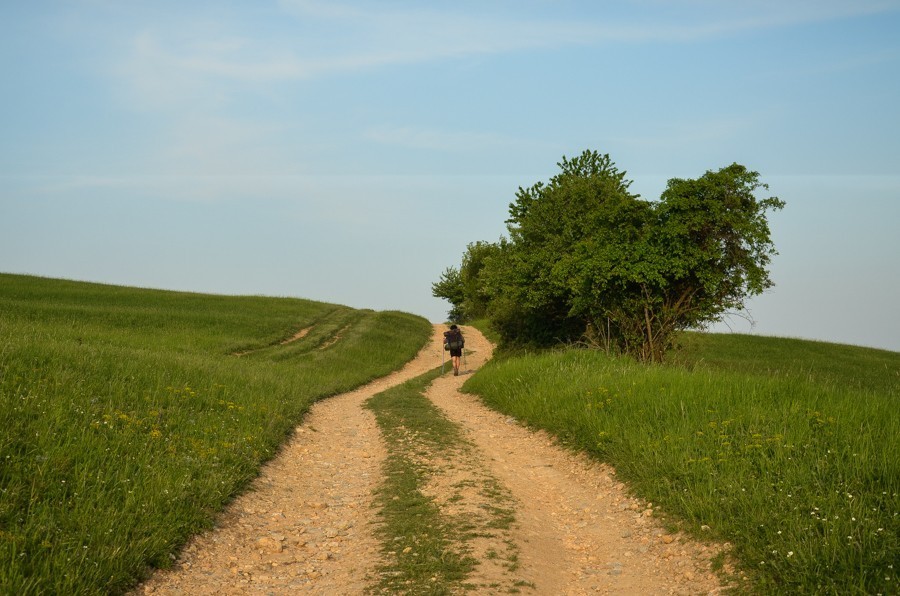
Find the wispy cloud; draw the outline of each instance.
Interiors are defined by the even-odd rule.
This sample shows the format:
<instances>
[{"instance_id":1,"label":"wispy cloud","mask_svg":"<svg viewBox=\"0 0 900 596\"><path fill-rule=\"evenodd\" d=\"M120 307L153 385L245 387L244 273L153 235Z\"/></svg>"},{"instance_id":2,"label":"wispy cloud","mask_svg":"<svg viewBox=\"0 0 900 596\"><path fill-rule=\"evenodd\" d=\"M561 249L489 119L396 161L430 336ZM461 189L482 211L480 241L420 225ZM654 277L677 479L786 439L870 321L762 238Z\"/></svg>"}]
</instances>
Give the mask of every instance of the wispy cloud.
<instances>
[{"instance_id":1,"label":"wispy cloud","mask_svg":"<svg viewBox=\"0 0 900 596\"><path fill-rule=\"evenodd\" d=\"M142 23L138 29L116 35L130 35L130 42L116 59L115 84L126 91L128 106L164 114L158 135L166 146L156 154L158 171L188 175L196 173L293 172L304 157L301 137L289 145L285 134L254 101L265 94L287 103L295 87L330 77L340 77L373 70L434 63L468 57L579 46L607 46L616 51L636 45L698 43L771 29L797 26L900 10L900 1L864 0L851 3L840 0L753 0L729 4L714 0L633 0L629 2L569 4L569 11L532 3L479 6L452 4L324 2L309 0L279 0L277 7L283 14L277 25L259 29L252 21L229 20L228 14L190 13L173 25ZM448 124L407 124L400 120L380 127L365 123L356 136L380 145L460 153L473 147L503 149L520 147L528 141L486 131L448 130ZM615 141L626 147L666 150L688 142L706 144L733 137L753 126L739 120L705 121L686 127L640 132ZM301 126L306 115L300 109L292 113L294 125ZM241 110L241 100L251 98L255 112Z\"/></svg>"},{"instance_id":2,"label":"wispy cloud","mask_svg":"<svg viewBox=\"0 0 900 596\"><path fill-rule=\"evenodd\" d=\"M849 3L836 0L801 0L790 2L759 0L736 4L697 0L674 3L655 0L635 0L627 17L594 5L580 18L573 16L550 18L522 15L511 7L507 13L423 8L417 4L398 10L379 5L290 0L282 0L279 4L287 19L309 28L317 23L333 32L339 43L310 46L297 42L301 37L284 30L272 36L235 23L236 33L218 32L219 37L197 40L192 36L144 30L134 36L131 52L120 72L132 74L134 84L143 92L163 100L181 91L188 92L203 80L222 80L248 84L299 80L394 65L423 63L443 59L548 47L618 43L680 43L701 41L756 31L900 10L898 1L872 0Z\"/></svg>"}]
</instances>

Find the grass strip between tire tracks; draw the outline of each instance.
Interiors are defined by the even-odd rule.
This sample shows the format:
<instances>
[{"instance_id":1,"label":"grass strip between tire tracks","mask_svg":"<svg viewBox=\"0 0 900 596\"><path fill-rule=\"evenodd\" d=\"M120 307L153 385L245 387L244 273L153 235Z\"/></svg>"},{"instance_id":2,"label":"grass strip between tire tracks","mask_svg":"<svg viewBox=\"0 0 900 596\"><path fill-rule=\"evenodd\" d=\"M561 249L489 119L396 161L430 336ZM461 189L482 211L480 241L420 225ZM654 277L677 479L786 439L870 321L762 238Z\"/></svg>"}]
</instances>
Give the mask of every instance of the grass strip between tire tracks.
<instances>
[{"instance_id":1,"label":"grass strip between tire tracks","mask_svg":"<svg viewBox=\"0 0 900 596\"><path fill-rule=\"evenodd\" d=\"M508 534L515 521L512 496L478 464L473 447L463 436L459 427L448 419L422 393L441 373L436 369L373 397L365 405L374 412L388 447L388 457L384 465L384 482L375 496L381 522L378 531L382 544L383 561L376 584L371 590L376 593L447 594L461 590L486 588L514 593L527 584L508 575L517 569L518 549ZM504 577L486 585L471 581L471 577L479 566L502 566ZM435 491L434 483L450 469L455 480Z\"/></svg>"}]
</instances>

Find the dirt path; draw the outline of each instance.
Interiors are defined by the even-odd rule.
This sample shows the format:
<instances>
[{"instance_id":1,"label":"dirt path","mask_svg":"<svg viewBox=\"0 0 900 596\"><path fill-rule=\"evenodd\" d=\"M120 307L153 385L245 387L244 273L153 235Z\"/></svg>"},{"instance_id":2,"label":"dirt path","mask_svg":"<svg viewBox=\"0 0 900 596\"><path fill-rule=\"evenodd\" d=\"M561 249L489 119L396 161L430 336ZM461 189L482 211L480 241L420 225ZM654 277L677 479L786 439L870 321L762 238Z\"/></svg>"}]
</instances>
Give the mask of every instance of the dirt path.
<instances>
[{"instance_id":1,"label":"dirt path","mask_svg":"<svg viewBox=\"0 0 900 596\"><path fill-rule=\"evenodd\" d=\"M441 326L436 326L432 342L400 371L355 391L315 404L308 417L279 455L264 467L252 489L232 503L220 519L217 528L193 539L170 570L156 572L136 593L173 594L363 594L379 561L379 545L373 534L373 492L380 482L381 465L387 454L372 413L361 406L370 396L434 368L441 362ZM447 374L433 384L427 396L452 420L461 426L477 449L471 465L486 470L497 479L514 504L516 521L509 535L517 545L519 562L515 577L523 579L522 592L541 594L701 594L717 592L718 584L708 569L713 550L665 533L657 524L650 507L629 498L611 470L560 448L549 437L524 429L509 418L485 408L474 398L457 392L467 376L466 372L457 377ZM476 370L491 354L491 345L474 329L465 329L468 351L466 371ZM485 576L503 573L486 562L475 572ZM476 585L490 585L492 577L475 578Z\"/></svg>"},{"instance_id":2,"label":"dirt path","mask_svg":"<svg viewBox=\"0 0 900 596\"><path fill-rule=\"evenodd\" d=\"M475 397L457 392L467 375L445 376L432 385L427 395L448 417L462 427L483 458L481 464L510 491L515 502L517 524L512 536L520 548L518 577L534 585L538 594L706 594L719 592L719 583L710 571L710 558L719 551L664 531L653 517L652 505L630 498L612 469L559 447L548 435L524 429L511 418L484 407ZM491 346L477 331L466 329L466 347L474 352L468 356L468 369L474 370L490 357Z\"/></svg>"},{"instance_id":3,"label":"dirt path","mask_svg":"<svg viewBox=\"0 0 900 596\"><path fill-rule=\"evenodd\" d=\"M278 455L265 466L249 491L235 500L218 520L217 528L192 539L172 568L156 572L136 593L200 595L209 594L362 594L378 558L378 545L372 531L372 494L380 480L381 464L387 455L373 414L361 404L375 394L432 369L440 363L443 345L437 333L419 355L401 370L357 390L314 404L302 425Z\"/></svg>"}]
</instances>

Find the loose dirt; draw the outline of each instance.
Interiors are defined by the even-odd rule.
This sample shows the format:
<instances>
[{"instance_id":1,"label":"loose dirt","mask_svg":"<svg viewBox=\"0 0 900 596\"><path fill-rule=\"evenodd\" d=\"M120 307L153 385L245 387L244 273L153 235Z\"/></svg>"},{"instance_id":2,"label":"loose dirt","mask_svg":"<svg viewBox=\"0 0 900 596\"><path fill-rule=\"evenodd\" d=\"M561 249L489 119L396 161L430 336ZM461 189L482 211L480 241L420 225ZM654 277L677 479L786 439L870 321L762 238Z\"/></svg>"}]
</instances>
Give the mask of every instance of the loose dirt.
<instances>
[{"instance_id":1,"label":"loose dirt","mask_svg":"<svg viewBox=\"0 0 900 596\"><path fill-rule=\"evenodd\" d=\"M468 353L460 377L446 374L433 383L427 395L451 420L460 425L476 448L464 461L449 466L460 479L486 473L498 481L504 507L512 507L516 521L502 535L503 545L477 545L475 556L482 561L470 583L479 586L503 585L506 593L512 572L523 594L711 594L722 589L710 569L710 559L721 550L663 531L651 505L630 497L612 469L564 449L549 436L526 429L511 418L488 409L474 397L458 392L466 377L490 358L492 347L474 328L464 328ZM134 593L161 594L361 594L374 584L381 548L373 533L376 517L372 503L386 453L373 413L361 406L369 397L440 365L444 326L436 325L432 341L403 369L355 391L317 403L276 458L266 464L250 490L233 501L219 519L215 529L192 539L170 569L158 571ZM491 562L490 552L515 553L518 559L515 571ZM458 478L439 478L440 483L454 484ZM485 587L474 592L493 593Z\"/></svg>"}]
</instances>

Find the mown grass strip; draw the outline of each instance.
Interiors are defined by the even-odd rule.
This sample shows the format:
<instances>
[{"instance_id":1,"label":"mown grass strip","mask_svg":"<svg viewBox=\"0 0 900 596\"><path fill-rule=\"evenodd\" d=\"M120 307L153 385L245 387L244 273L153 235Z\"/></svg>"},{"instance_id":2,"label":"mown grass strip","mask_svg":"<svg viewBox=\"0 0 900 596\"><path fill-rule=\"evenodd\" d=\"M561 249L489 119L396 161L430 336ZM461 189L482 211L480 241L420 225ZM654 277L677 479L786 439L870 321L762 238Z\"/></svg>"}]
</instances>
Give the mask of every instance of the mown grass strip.
<instances>
[{"instance_id":1,"label":"mown grass strip","mask_svg":"<svg viewBox=\"0 0 900 596\"><path fill-rule=\"evenodd\" d=\"M374 592L396 594L448 594L467 589L499 589L501 584L482 586L471 583L470 577L474 570L486 561L479 561L472 545L475 539L486 539L497 546L480 555L485 559L504 559L498 562L511 572L517 568L518 548L503 531L509 530L515 520L510 494L480 467L471 445L463 436L458 426L446 418L422 393L440 374L440 368L435 370L375 396L367 402L367 407L373 411L387 443L389 454L384 466L385 481L375 496L381 522L379 529L384 560ZM462 481L443 488L441 496L434 495L434 482L447 468L465 467ZM526 583L507 578L509 592L514 593ZM449 506L466 511L455 515L443 510Z\"/></svg>"},{"instance_id":2,"label":"mown grass strip","mask_svg":"<svg viewBox=\"0 0 900 596\"><path fill-rule=\"evenodd\" d=\"M0 274L0 495L0 584L4 593L31 594L121 593L146 574L147 566L165 566L190 535L210 525L217 511L255 476L261 463L272 456L314 400L341 393L396 369L413 357L431 335L431 326L425 319L400 313L360 311L305 300L215 296L145 290ZM295 345L277 346L279 340L316 321L353 318L354 324L334 346L285 356ZM230 354L244 346L269 346L261 353L239 358Z\"/></svg>"},{"instance_id":3,"label":"mown grass strip","mask_svg":"<svg viewBox=\"0 0 900 596\"><path fill-rule=\"evenodd\" d=\"M463 389L480 395L490 406L556 434L569 443L611 463L640 496L661 505L684 529L734 543L733 555L750 579L743 588L764 593L851 594L897 593L900 544L900 420L897 407L900 354L879 352L875 372L842 380L840 371L855 371L868 356L853 353L848 364L844 345L822 358L820 346L812 348L815 358L794 350L795 358L770 357L747 344L744 359L751 363L744 372L732 347L718 352L730 355L717 365L713 357L689 369L678 366L642 366L630 361L581 350L514 357L492 361L467 382Z\"/></svg>"}]
</instances>

